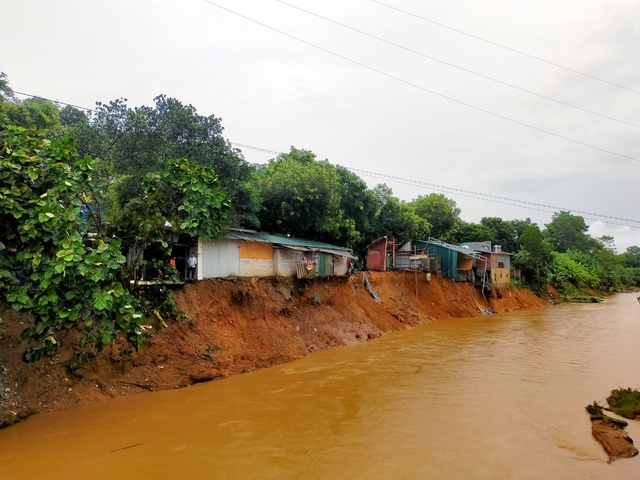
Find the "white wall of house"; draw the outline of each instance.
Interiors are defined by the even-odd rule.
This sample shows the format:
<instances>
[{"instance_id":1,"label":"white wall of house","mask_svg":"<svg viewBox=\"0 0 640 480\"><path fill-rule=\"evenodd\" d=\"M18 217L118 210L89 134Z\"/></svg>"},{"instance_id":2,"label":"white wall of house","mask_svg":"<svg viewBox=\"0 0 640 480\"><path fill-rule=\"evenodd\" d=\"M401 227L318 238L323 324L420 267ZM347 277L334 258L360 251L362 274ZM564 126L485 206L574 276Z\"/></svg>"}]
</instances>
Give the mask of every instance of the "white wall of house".
<instances>
[{"instance_id":1,"label":"white wall of house","mask_svg":"<svg viewBox=\"0 0 640 480\"><path fill-rule=\"evenodd\" d=\"M198 258L198 279L221 277L236 276L240 275L239 243L237 240L225 239L220 239L213 241L199 241Z\"/></svg>"},{"instance_id":2,"label":"white wall of house","mask_svg":"<svg viewBox=\"0 0 640 480\"><path fill-rule=\"evenodd\" d=\"M334 256L334 275L339 276L346 275L347 273L348 267L347 262L348 264L348 258L335 255Z\"/></svg>"},{"instance_id":3,"label":"white wall of house","mask_svg":"<svg viewBox=\"0 0 640 480\"><path fill-rule=\"evenodd\" d=\"M210 278L221 278L231 276L253 277L276 276L291 277L297 275L297 267L300 262L304 261L303 257L306 253L307 258L313 262L317 263L317 254L273 246L273 258L267 259L263 252L262 258L239 258L247 256L245 250L247 243L231 239L218 239L211 241L198 240L197 255L198 259L197 270L197 276L199 280ZM347 258L335 255L333 259L334 265L334 275L347 275ZM243 249L241 254L241 244Z\"/></svg>"}]
</instances>

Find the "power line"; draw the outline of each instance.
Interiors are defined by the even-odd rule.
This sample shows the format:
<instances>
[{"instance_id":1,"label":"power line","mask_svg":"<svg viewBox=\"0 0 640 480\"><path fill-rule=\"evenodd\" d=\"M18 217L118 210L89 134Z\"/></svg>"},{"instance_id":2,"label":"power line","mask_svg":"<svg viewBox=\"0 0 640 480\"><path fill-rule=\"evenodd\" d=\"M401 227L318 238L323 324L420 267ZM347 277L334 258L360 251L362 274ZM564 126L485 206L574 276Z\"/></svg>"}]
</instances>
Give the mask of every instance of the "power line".
<instances>
[{"instance_id":1,"label":"power line","mask_svg":"<svg viewBox=\"0 0 640 480\"><path fill-rule=\"evenodd\" d=\"M605 83L640 95L640 91L591 75L542 58L490 40L469 33L449 26L430 19L382 2L377 0L369 0L374 3L433 24L484 42L513 52L559 68Z\"/></svg>"},{"instance_id":2,"label":"power line","mask_svg":"<svg viewBox=\"0 0 640 480\"><path fill-rule=\"evenodd\" d=\"M552 136L599 151L638 162L640 162L640 159L626 155L602 148L549 131L493 112L426 88L386 72L370 66L314 44L295 36L282 31L246 16L214 3L209 0L202 0L205 2L220 9L268 29L288 37L312 47L384 76L413 87L431 94L487 114L546 134Z\"/></svg>"},{"instance_id":3,"label":"power line","mask_svg":"<svg viewBox=\"0 0 640 480\"><path fill-rule=\"evenodd\" d=\"M20 92L14 90L13 93L16 94L44 100L49 101L53 103L59 104L76 108L92 112L96 110L63 102L56 100L49 99L38 95L34 95L26 93Z\"/></svg>"},{"instance_id":4,"label":"power line","mask_svg":"<svg viewBox=\"0 0 640 480\"><path fill-rule=\"evenodd\" d=\"M554 213L558 211L568 211L585 215L590 215L583 218L604 223L640 229L640 225L631 225L614 222L607 220L602 220L602 218L613 219L640 224L640 221L578 210L541 204L487 194L449 187L441 186L424 182L382 174L348 167L344 167L351 171L359 174L419 187L427 188L447 193L454 194L486 201L549 213ZM548 208L546 210L537 207Z\"/></svg>"},{"instance_id":5,"label":"power line","mask_svg":"<svg viewBox=\"0 0 640 480\"><path fill-rule=\"evenodd\" d=\"M416 50L363 31L332 19L291 4L281 0L274 0L280 3L318 18L332 23L360 34L420 56L477 76L520 91L551 101L566 106L594 115L627 125L636 128L640 128L639 125L596 112L582 107L535 92L469 69L451 63L437 58Z\"/></svg>"},{"instance_id":6,"label":"power line","mask_svg":"<svg viewBox=\"0 0 640 480\"><path fill-rule=\"evenodd\" d=\"M558 211L568 211L581 214L588 215L585 219L592 220L614 225L625 226L632 228L640 228L640 226L624 224L601 219L608 219L640 224L639 220L630 219L551 205L544 204L488 194L415 180L349 167L343 167L358 174L418 187L425 188L445 193L454 194L462 196L506 205L549 213L554 213ZM285 153L235 142L229 142L233 145L264 153L276 155L286 154Z\"/></svg>"}]
</instances>

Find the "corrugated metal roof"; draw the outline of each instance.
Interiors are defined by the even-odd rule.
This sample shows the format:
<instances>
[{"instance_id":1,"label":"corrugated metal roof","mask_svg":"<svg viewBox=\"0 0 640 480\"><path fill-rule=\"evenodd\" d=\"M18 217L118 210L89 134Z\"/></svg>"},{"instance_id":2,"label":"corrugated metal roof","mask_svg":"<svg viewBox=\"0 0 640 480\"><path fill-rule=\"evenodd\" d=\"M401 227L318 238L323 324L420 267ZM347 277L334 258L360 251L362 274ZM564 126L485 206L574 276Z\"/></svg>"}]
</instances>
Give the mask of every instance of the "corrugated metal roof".
<instances>
[{"instance_id":1,"label":"corrugated metal roof","mask_svg":"<svg viewBox=\"0 0 640 480\"><path fill-rule=\"evenodd\" d=\"M224 238L252 241L277 245L297 247L305 247L311 250L328 250L337 254L343 254L347 257L350 252L348 248L341 247L318 241L278 235L269 234L264 232L258 232L249 230L231 229L220 235Z\"/></svg>"},{"instance_id":2,"label":"corrugated metal roof","mask_svg":"<svg viewBox=\"0 0 640 480\"><path fill-rule=\"evenodd\" d=\"M431 238L427 240L413 240L415 246L419 249L426 249L428 245L437 246L441 247L461 253L471 257L477 257L479 253L490 253L488 252L480 252L470 248L466 248L456 245L451 244L444 242Z\"/></svg>"}]
</instances>

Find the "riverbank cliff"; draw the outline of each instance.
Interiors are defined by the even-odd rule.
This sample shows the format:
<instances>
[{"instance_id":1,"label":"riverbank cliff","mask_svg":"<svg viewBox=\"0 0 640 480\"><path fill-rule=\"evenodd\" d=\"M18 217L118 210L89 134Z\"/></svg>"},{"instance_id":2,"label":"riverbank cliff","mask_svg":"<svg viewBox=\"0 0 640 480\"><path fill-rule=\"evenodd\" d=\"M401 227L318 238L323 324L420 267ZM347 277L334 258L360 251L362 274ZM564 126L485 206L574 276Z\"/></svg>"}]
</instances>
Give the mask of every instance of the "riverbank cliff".
<instances>
[{"instance_id":1,"label":"riverbank cliff","mask_svg":"<svg viewBox=\"0 0 640 480\"><path fill-rule=\"evenodd\" d=\"M337 346L355 344L396 331L447 318L482 315L487 309L498 313L544 306L546 302L527 290L512 288L486 298L469 284L454 282L434 274L428 282L425 275L406 272L385 272L366 275L381 302L377 302L364 287L362 274L346 278L318 279L308 284L289 278L235 278L207 280L188 285L174 292L174 297L186 317L166 325L152 324L147 344L141 351L122 356L120 349L128 345L118 340L101 354L89 352L82 355L78 345L80 332L72 331L61 334L61 347L53 358L30 364L23 361L23 353L30 346L20 335L31 321L13 312L3 312L0 327L0 428L37 413L62 409L107 398L149 391L178 388L295 360L314 352Z\"/></svg>"}]
</instances>

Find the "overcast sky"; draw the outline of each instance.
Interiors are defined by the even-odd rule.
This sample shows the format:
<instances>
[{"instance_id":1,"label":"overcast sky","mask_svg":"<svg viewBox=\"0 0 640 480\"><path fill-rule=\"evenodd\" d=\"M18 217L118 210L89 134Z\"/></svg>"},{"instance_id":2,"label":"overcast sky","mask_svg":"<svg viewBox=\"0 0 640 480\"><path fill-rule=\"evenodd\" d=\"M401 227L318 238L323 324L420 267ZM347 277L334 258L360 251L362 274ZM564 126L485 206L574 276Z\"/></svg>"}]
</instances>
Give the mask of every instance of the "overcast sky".
<instances>
[{"instance_id":1,"label":"overcast sky","mask_svg":"<svg viewBox=\"0 0 640 480\"><path fill-rule=\"evenodd\" d=\"M3 0L0 4L4 44L0 52L0 70L8 75L13 89L84 106L125 96L131 106L152 104L154 96L163 93L195 106L200 114L221 116L228 140L276 151L287 151L291 145L311 150L335 164L467 190L639 221L640 128L598 116L511 88L372 39L272 0L211 0L221 6L387 74L378 73L285 36L199 0L56 0ZM431 0L380 0L389 5L509 47L640 92L640 3L636 0L510 0ZM609 117L640 126L640 95L509 51L388 8L369 0L287 0L289 3L446 62ZM483 215L508 219L529 217L543 227L552 214L447 193L462 210L462 219L478 222ZM589 221L592 236L613 235L620 253L630 245L640 245L640 229ZM554 134L639 160L632 160L565 140L428 93L425 89ZM385 181L401 199L408 200L432 190ZM272 156L243 148L247 160L264 164ZM362 176L372 186L383 181Z\"/></svg>"}]
</instances>

